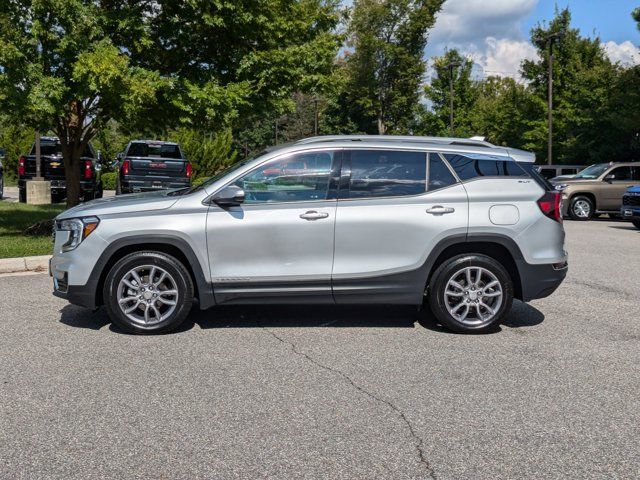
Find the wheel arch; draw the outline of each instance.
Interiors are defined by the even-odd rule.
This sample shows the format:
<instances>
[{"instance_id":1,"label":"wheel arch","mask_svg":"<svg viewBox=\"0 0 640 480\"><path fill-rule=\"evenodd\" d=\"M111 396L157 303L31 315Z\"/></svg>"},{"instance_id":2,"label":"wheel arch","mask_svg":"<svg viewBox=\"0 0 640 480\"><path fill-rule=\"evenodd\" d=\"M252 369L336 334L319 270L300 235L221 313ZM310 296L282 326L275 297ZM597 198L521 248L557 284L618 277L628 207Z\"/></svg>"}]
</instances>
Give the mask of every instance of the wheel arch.
<instances>
[{"instance_id":1,"label":"wheel arch","mask_svg":"<svg viewBox=\"0 0 640 480\"><path fill-rule=\"evenodd\" d=\"M171 255L182 263L188 271L193 281L195 298L197 298L202 309L208 308L215 303L210 283L206 279L201 265L191 246L183 239L177 236L159 235L143 235L122 238L114 242L103 252L93 268L89 282L93 283L90 289L93 293L95 306L103 305L104 301L102 293L107 274L116 262L128 254L140 251L155 251Z\"/></svg>"},{"instance_id":2,"label":"wheel arch","mask_svg":"<svg viewBox=\"0 0 640 480\"><path fill-rule=\"evenodd\" d=\"M523 286L518 263L524 261L524 257L514 240L506 236L497 234L489 235L476 235L472 234L463 239L458 239L443 242L440 248L435 248L432 258L425 285L428 286L435 271L447 260L461 254L479 254L489 256L503 265L509 274L513 282L514 292L514 298L523 299Z\"/></svg>"}]
</instances>

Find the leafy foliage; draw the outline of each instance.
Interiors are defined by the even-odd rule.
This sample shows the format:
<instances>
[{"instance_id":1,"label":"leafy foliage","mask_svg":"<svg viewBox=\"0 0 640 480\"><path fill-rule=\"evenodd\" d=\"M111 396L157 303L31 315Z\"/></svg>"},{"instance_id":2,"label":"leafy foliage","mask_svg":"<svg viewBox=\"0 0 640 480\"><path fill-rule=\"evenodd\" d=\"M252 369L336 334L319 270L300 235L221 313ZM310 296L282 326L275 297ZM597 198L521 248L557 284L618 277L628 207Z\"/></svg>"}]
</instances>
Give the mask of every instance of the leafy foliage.
<instances>
[{"instance_id":1,"label":"leafy foliage","mask_svg":"<svg viewBox=\"0 0 640 480\"><path fill-rule=\"evenodd\" d=\"M333 112L343 119L342 124L352 123L355 130L367 133L403 133L407 132L420 97L419 89L425 67L423 53L427 42L428 32L435 22L436 15L442 6L444 0L356 0L353 7L349 35L349 46L353 49L346 58L346 69L343 89L336 104L342 113Z\"/></svg>"},{"instance_id":2,"label":"leafy foliage","mask_svg":"<svg viewBox=\"0 0 640 480\"><path fill-rule=\"evenodd\" d=\"M181 128L171 134L170 139L179 143L188 160L192 163L194 171L194 178L205 177L209 177L214 175L234 162L237 154L233 147L233 139L230 131L225 131L214 135L196 131L191 129Z\"/></svg>"}]
</instances>

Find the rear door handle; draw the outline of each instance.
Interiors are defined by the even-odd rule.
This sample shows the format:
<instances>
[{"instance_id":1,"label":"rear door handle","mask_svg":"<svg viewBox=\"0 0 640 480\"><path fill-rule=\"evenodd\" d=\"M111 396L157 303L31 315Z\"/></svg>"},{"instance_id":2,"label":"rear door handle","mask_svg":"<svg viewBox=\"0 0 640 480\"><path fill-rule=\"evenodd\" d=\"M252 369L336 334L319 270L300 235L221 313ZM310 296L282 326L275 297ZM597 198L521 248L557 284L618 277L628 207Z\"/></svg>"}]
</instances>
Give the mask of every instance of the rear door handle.
<instances>
[{"instance_id":1,"label":"rear door handle","mask_svg":"<svg viewBox=\"0 0 640 480\"><path fill-rule=\"evenodd\" d=\"M324 212L320 212L314 211L312 210L300 215L300 218L307 220L317 220L326 218L330 215L329 214Z\"/></svg>"},{"instance_id":2,"label":"rear door handle","mask_svg":"<svg viewBox=\"0 0 640 480\"><path fill-rule=\"evenodd\" d=\"M434 215L441 215L445 214L454 213L455 209L451 207L445 207L438 205L436 205L426 210L427 213Z\"/></svg>"}]
</instances>

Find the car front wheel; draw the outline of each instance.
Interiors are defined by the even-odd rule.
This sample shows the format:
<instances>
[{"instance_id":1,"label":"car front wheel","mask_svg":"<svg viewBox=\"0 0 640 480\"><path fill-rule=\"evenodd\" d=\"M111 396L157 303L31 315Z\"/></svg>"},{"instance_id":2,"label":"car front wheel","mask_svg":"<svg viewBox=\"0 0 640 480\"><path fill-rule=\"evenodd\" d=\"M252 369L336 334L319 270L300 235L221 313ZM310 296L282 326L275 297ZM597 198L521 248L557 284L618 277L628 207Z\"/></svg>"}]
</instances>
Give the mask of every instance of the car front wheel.
<instances>
[{"instance_id":1,"label":"car front wheel","mask_svg":"<svg viewBox=\"0 0 640 480\"><path fill-rule=\"evenodd\" d=\"M582 221L586 221L592 219L594 215L595 207L592 200L585 196L577 196L572 198L570 203L569 210L570 217L574 220Z\"/></svg>"},{"instance_id":2,"label":"car front wheel","mask_svg":"<svg viewBox=\"0 0 640 480\"><path fill-rule=\"evenodd\" d=\"M107 311L114 324L129 332L144 334L152 334L167 333L179 327L189 314L193 302L194 290L192 279L184 265L172 256L159 252L144 251L132 253L119 260L111 269L106 278L103 294Z\"/></svg>"},{"instance_id":3,"label":"car front wheel","mask_svg":"<svg viewBox=\"0 0 640 480\"><path fill-rule=\"evenodd\" d=\"M434 315L442 325L453 331L463 333L482 333L493 330L503 320L511 309L513 297L513 283L508 273L500 263L488 256L476 254L463 254L445 261L436 271L432 277L429 287L429 304Z\"/></svg>"}]
</instances>

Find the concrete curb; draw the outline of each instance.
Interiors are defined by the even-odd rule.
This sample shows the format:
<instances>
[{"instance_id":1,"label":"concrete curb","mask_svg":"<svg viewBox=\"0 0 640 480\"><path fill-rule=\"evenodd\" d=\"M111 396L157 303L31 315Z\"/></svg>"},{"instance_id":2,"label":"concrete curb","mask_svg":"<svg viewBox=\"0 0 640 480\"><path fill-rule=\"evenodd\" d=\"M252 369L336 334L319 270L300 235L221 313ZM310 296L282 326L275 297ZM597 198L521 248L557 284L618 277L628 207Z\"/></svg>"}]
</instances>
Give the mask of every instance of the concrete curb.
<instances>
[{"instance_id":1,"label":"concrete curb","mask_svg":"<svg viewBox=\"0 0 640 480\"><path fill-rule=\"evenodd\" d=\"M50 255L43 256L37 256L13 258L0 259L0 274L23 272L29 271L44 272L48 271Z\"/></svg>"}]
</instances>

